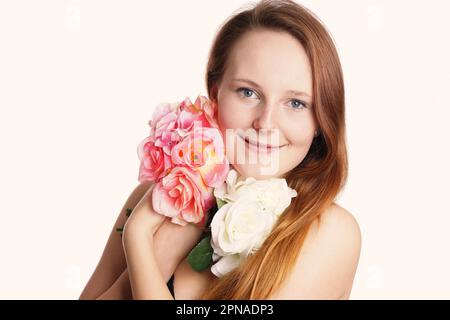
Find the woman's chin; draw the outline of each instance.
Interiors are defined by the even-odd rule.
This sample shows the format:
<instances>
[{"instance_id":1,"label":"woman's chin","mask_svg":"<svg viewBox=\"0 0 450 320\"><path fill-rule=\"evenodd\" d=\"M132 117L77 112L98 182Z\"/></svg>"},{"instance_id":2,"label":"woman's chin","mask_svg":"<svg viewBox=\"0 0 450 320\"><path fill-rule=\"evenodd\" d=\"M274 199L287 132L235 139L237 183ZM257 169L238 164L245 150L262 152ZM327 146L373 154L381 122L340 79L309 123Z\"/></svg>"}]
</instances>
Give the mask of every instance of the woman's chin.
<instances>
[{"instance_id":1,"label":"woman's chin","mask_svg":"<svg viewBox=\"0 0 450 320\"><path fill-rule=\"evenodd\" d=\"M267 166L259 164L232 164L232 166L239 174L245 178L252 177L258 180L268 179L273 178L278 178L282 176L282 174L278 168L271 167L270 165Z\"/></svg>"}]
</instances>

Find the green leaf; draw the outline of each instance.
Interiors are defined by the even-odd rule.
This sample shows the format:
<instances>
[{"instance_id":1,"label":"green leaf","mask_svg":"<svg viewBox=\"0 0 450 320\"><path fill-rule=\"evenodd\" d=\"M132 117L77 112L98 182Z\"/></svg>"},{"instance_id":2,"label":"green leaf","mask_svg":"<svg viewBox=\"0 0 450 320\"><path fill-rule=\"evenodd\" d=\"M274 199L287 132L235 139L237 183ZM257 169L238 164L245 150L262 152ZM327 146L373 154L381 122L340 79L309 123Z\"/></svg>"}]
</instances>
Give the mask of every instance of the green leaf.
<instances>
[{"instance_id":1,"label":"green leaf","mask_svg":"<svg viewBox=\"0 0 450 320\"><path fill-rule=\"evenodd\" d=\"M212 249L210 242L212 237L208 236L200 241L191 251L188 256L188 261L192 268L196 271L200 272L206 269L211 265L212 261L213 247Z\"/></svg>"},{"instance_id":2,"label":"green leaf","mask_svg":"<svg viewBox=\"0 0 450 320\"><path fill-rule=\"evenodd\" d=\"M222 200L218 198L216 198L216 202L219 210L223 205L224 205L228 202Z\"/></svg>"}]
</instances>

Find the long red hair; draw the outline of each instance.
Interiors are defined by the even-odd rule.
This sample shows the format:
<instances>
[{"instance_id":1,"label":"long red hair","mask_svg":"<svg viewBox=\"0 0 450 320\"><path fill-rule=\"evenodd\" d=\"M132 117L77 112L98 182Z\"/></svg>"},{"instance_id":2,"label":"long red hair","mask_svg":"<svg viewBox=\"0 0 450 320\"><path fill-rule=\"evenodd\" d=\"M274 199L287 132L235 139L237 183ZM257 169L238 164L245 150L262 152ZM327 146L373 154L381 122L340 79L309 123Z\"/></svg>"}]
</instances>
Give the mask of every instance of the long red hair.
<instances>
[{"instance_id":1,"label":"long red hair","mask_svg":"<svg viewBox=\"0 0 450 320\"><path fill-rule=\"evenodd\" d=\"M257 252L250 256L237 268L220 278L215 278L199 299L266 299L277 290L292 270L299 256L309 228L317 218L320 223L320 216L330 206L346 182L348 168L345 135L345 108L343 75L337 51L331 37L319 19L307 9L292 0L262 0L250 8L238 11L228 18L218 31L210 51L206 74L207 93L210 99L217 102L217 87L220 83L226 67L227 57L234 44L244 33L253 30L270 30L287 32L296 38L303 46L308 56L312 69L314 114L319 128L319 135L315 137L307 154L301 163L286 175L287 184L299 193L282 215L271 233Z\"/></svg>"}]
</instances>

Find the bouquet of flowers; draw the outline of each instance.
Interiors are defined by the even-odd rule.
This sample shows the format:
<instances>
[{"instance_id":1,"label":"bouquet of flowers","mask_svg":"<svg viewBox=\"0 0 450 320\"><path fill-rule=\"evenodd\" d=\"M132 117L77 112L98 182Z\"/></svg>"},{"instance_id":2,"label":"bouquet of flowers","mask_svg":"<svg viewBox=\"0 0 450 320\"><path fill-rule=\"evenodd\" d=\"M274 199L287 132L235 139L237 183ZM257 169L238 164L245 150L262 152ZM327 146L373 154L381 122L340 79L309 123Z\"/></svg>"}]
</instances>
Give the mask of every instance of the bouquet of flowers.
<instances>
[{"instance_id":1,"label":"bouquet of flowers","mask_svg":"<svg viewBox=\"0 0 450 320\"><path fill-rule=\"evenodd\" d=\"M246 257L258 250L273 228L279 217L289 205L292 197L297 196L296 191L288 187L285 179L273 179L259 180L249 177L245 179L239 177L237 171L231 169L225 154L224 141L215 119L216 105L205 97L199 95L193 105L188 97L180 103L165 103L158 105L149 124L150 128L150 135L140 143L137 150L140 161L138 181L156 181L152 194L153 209L158 213L170 217L172 222L183 226L189 223L199 224L208 230L203 238L189 253L188 260L194 270L201 271L211 267L211 272L220 277L237 267ZM214 214L208 228L206 217L209 211L209 217Z\"/></svg>"},{"instance_id":2,"label":"bouquet of flowers","mask_svg":"<svg viewBox=\"0 0 450 320\"><path fill-rule=\"evenodd\" d=\"M148 181L156 181L152 194L153 208L156 212L172 218L172 222L181 225L191 223L204 225L206 221L206 213L214 206L213 188L222 185L229 169L229 163L225 155L225 150L222 136L214 117L215 111L215 104L211 103L206 97L199 96L193 105L188 97L180 103L164 103L157 106L149 125L151 129L149 136L140 143L137 150L140 161L138 178L139 182Z\"/></svg>"},{"instance_id":3,"label":"bouquet of flowers","mask_svg":"<svg viewBox=\"0 0 450 320\"><path fill-rule=\"evenodd\" d=\"M244 179L238 175L235 170L231 168L224 184L216 188L214 192L218 205L218 210L214 215L211 222L211 235L205 237L191 252L188 259L192 267L197 271L201 271L211 266L211 272L218 277L223 276L238 266L245 258L259 249L272 230L281 215L290 204L292 198L297 196L297 192L288 186L284 178L274 178L262 180L257 180L251 177Z\"/></svg>"}]
</instances>

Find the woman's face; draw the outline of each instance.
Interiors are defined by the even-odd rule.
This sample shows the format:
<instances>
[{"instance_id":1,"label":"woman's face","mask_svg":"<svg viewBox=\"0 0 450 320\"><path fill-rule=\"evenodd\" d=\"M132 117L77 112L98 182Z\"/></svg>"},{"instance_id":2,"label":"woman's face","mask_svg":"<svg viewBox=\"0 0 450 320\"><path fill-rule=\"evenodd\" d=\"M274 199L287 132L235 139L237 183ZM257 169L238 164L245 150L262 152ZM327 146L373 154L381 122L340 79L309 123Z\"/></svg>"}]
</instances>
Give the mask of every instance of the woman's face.
<instances>
[{"instance_id":1,"label":"woman's face","mask_svg":"<svg viewBox=\"0 0 450 320\"><path fill-rule=\"evenodd\" d=\"M312 72L307 55L299 41L287 33L263 30L249 32L242 36L232 49L228 57L225 73L217 88L218 122L225 139L228 160L241 175L262 179L273 177L283 177L304 159L313 141L316 124L312 108Z\"/></svg>"}]
</instances>

